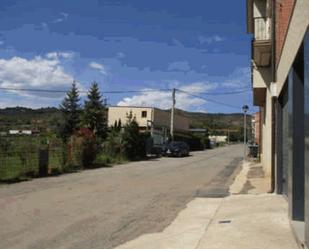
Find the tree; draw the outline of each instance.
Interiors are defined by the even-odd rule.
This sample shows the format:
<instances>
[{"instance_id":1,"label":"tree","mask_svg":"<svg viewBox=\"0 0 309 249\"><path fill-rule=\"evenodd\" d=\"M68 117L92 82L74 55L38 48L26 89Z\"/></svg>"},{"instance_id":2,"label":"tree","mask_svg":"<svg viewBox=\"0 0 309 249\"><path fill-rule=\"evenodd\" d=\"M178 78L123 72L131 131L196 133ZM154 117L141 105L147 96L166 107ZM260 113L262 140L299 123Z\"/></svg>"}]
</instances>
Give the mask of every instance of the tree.
<instances>
[{"instance_id":1,"label":"tree","mask_svg":"<svg viewBox=\"0 0 309 249\"><path fill-rule=\"evenodd\" d=\"M85 102L83 121L84 125L93 131L98 137L102 138L106 138L107 130L107 122L106 107L103 103L101 94L97 83L93 82L87 96L87 100Z\"/></svg>"},{"instance_id":2,"label":"tree","mask_svg":"<svg viewBox=\"0 0 309 249\"><path fill-rule=\"evenodd\" d=\"M71 89L67 92L65 97L60 107L64 120L63 126L61 130L61 134L62 138L66 141L66 139L72 135L79 127L80 123L80 117L81 107L79 103L80 99L78 89L75 82L73 82Z\"/></svg>"},{"instance_id":3,"label":"tree","mask_svg":"<svg viewBox=\"0 0 309 249\"><path fill-rule=\"evenodd\" d=\"M121 131L122 125L121 120L119 117L117 128L118 131Z\"/></svg>"},{"instance_id":4,"label":"tree","mask_svg":"<svg viewBox=\"0 0 309 249\"><path fill-rule=\"evenodd\" d=\"M125 126L124 125L124 130L122 134L122 140L124 152L125 156L129 159L133 160L141 158L145 156L145 145L143 140L143 136L140 133L138 124L132 114L132 112L130 112L130 114L126 116L128 120Z\"/></svg>"},{"instance_id":5,"label":"tree","mask_svg":"<svg viewBox=\"0 0 309 249\"><path fill-rule=\"evenodd\" d=\"M116 130L118 126L117 120L115 120L114 124L113 129Z\"/></svg>"}]
</instances>

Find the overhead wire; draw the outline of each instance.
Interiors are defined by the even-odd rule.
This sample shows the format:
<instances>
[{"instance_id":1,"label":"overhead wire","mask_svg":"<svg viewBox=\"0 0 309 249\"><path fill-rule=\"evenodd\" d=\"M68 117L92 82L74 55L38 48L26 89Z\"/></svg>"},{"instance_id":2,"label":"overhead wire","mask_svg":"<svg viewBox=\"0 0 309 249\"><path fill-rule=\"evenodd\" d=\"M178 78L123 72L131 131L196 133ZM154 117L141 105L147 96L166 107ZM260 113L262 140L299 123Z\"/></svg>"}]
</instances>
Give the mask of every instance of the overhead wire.
<instances>
[{"instance_id":1,"label":"overhead wire","mask_svg":"<svg viewBox=\"0 0 309 249\"><path fill-rule=\"evenodd\" d=\"M9 91L18 91L33 92L37 92L56 93L66 93L70 90L58 90L48 89L30 88L18 88L4 87L0 87L0 90ZM125 90L107 91L102 91L102 93L109 94L113 94L132 93L138 93L151 92L166 91L170 91L173 89L146 89L144 90ZM88 93L89 91L80 90L77 92L82 93Z\"/></svg>"},{"instance_id":2,"label":"overhead wire","mask_svg":"<svg viewBox=\"0 0 309 249\"><path fill-rule=\"evenodd\" d=\"M237 109L237 110L241 109L241 107L222 102L212 99L204 97L200 95L227 95L243 93L249 91L249 89L243 89L238 91L222 92L210 93L212 92L200 92L199 95L192 93L191 92L179 89L176 89L176 91L186 94L190 96L205 100L206 101L231 108ZM35 92L57 93L67 93L68 91L69 90L64 90L35 88L22 88L4 87L0 87L0 90L5 91L14 91ZM133 90L122 90L106 91L102 91L102 94L115 94L136 93L157 92L167 91L171 91L174 89L170 89L167 88L163 89L155 89ZM88 93L88 91L82 90L80 90L79 93Z\"/></svg>"},{"instance_id":3,"label":"overhead wire","mask_svg":"<svg viewBox=\"0 0 309 249\"><path fill-rule=\"evenodd\" d=\"M189 92L183 90L177 89L177 91L188 95L194 97L202 99L206 101L211 102L224 106L237 109L239 110L242 107L232 105L225 103L215 100L207 98L205 98L199 95L193 94Z\"/></svg>"}]
</instances>

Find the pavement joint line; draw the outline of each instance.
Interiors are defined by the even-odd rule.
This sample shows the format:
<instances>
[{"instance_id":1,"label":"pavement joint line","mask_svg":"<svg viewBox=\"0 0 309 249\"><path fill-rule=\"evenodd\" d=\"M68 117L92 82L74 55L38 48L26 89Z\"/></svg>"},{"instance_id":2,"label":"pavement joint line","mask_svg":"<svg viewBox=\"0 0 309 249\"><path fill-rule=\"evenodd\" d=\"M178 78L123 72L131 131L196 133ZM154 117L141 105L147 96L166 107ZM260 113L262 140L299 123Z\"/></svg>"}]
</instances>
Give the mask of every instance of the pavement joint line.
<instances>
[{"instance_id":1,"label":"pavement joint line","mask_svg":"<svg viewBox=\"0 0 309 249\"><path fill-rule=\"evenodd\" d=\"M198 249L200 247L201 243L202 240L207 233L207 232L209 228L213 223L215 219L215 218L217 215L223 204L223 201L224 203L226 197L223 198L222 197L220 203L216 209L216 210L213 215L211 219L210 218L210 222L207 225L205 229L204 235L200 238L195 248L196 249Z\"/></svg>"}]
</instances>

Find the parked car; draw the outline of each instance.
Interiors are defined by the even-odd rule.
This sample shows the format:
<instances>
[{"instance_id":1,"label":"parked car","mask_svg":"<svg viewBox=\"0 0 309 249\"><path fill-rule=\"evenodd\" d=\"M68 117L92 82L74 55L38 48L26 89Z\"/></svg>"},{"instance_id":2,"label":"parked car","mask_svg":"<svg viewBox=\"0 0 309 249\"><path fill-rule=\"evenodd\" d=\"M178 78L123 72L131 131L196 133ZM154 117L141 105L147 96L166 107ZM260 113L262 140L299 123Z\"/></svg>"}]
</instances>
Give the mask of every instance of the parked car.
<instances>
[{"instance_id":1,"label":"parked car","mask_svg":"<svg viewBox=\"0 0 309 249\"><path fill-rule=\"evenodd\" d=\"M167 145L165 153L166 156L178 156L176 157L188 156L190 152L190 149L187 143L180 141L174 141L176 142L172 142Z\"/></svg>"}]
</instances>

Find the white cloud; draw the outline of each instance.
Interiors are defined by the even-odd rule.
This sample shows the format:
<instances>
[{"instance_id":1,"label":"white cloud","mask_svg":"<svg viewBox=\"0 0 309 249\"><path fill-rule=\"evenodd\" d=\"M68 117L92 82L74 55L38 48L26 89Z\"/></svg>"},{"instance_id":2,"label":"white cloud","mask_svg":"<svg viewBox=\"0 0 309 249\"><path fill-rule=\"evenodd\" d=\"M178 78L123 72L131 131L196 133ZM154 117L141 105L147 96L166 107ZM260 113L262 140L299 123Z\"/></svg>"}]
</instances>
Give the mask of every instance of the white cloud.
<instances>
[{"instance_id":1,"label":"white cloud","mask_svg":"<svg viewBox=\"0 0 309 249\"><path fill-rule=\"evenodd\" d=\"M105 75L109 74L108 73L104 65L102 64L100 64L96 62L91 62L89 65L90 68L97 70L101 73Z\"/></svg>"},{"instance_id":2,"label":"white cloud","mask_svg":"<svg viewBox=\"0 0 309 249\"><path fill-rule=\"evenodd\" d=\"M144 89L145 91L144 93L130 97L125 98L116 105L123 106L146 106L155 107L163 109L167 109L171 108L172 102L172 93L169 91L147 91L153 89ZM190 110L198 108L200 110L205 110L200 107L208 102L203 99L189 95L180 91L176 93L176 107L185 110ZM209 84L203 82L199 82L190 84L177 87L181 90L194 94L199 94L203 92L206 92L212 89L216 88L216 84Z\"/></svg>"},{"instance_id":3,"label":"white cloud","mask_svg":"<svg viewBox=\"0 0 309 249\"><path fill-rule=\"evenodd\" d=\"M177 62L173 62L168 65L168 70L171 71L178 71L187 72L191 70L191 68L188 62L186 61L175 61Z\"/></svg>"},{"instance_id":4,"label":"white cloud","mask_svg":"<svg viewBox=\"0 0 309 249\"><path fill-rule=\"evenodd\" d=\"M222 37L217 35L212 36L208 37L204 36L200 35L202 36L198 36L198 40L201 45L205 44L209 45L213 43L220 42L224 41L226 39Z\"/></svg>"},{"instance_id":5,"label":"white cloud","mask_svg":"<svg viewBox=\"0 0 309 249\"><path fill-rule=\"evenodd\" d=\"M250 88L251 86L251 70L249 67L246 67L242 68L238 68L230 75L229 76L227 80L222 83L222 85L223 87L239 89L240 88Z\"/></svg>"},{"instance_id":6,"label":"white cloud","mask_svg":"<svg viewBox=\"0 0 309 249\"><path fill-rule=\"evenodd\" d=\"M9 59L0 59L0 86L10 88L29 88L42 89L53 90L51 89L67 90L73 82L73 77L68 73L65 70L61 65L61 63L58 59L53 57L45 58L38 56L32 59L28 59L19 57L13 57ZM41 93L14 91L20 95L34 95L42 97L49 97L56 98L60 97L60 94Z\"/></svg>"},{"instance_id":7,"label":"white cloud","mask_svg":"<svg viewBox=\"0 0 309 249\"><path fill-rule=\"evenodd\" d=\"M125 57L125 54L122 52L118 52L116 56L116 57L120 59Z\"/></svg>"},{"instance_id":8,"label":"white cloud","mask_svg":"<svg viewBox=\"0 0 309 249\"><path fill-rule=\"evenodd\" d=\"M68 19L69 15L68 13L62 12L61 15L63 15L65 19Z\"/></svg>"},{"instance_id":9,"label":"white cloud","mask_svg":"<svg viewBox=\"0 0 309 249\"><path fill-rule=\"evenodd\" d=\"M209 92L207 91L212 90L218 87L218 85L217 83L203 82L198 82L194 83L182 86L179 87L180 90L188 92L193 94L197 94L205 92Z\"/></svg>"},{"instance_id":10,"label":"white cloud","mask_svg":"<svg viewBox=\"0 0 309 249\"><path fill-rule=\"evenodd\" d=\"M63 58L64 59L69 59L73 58L74 54L75 53L69 52L51 52L46 54L46 58L50 59L54 59L55 60Z\"/></svg>"},{"instance_id":11,"label":"white cloud","mask_svg":"<svg viewBox=\"0 0 309 249\"><path fill-rule=\"evenodd\" d=\"M46 22L42 22L41 25L42 28L44 29L48 28L48 24Z\"/></svg>"},{"instance_id":12,"label":"white cloud","mask_svg":"<svg viewBox=\"0 0 309 249\"><path fill-rule=\"evenodd\" d=\"M63 17L60 17L52 21L51 23L59 23L67 20L69 16L69 14L64 12L63 12L59 14Z\"/></svg>"},{"instance_id":13,"label":"white cloud","mask_svg":"<svg viewBox=\"0 0 309 249\"><path fill-rule=\"evenodd\" d=\"M27 96L25 96L20 99L16 100L17 99L13 97L15 96L8 97L10 96L5 97L1 96L0 104L0 108L14 107L19 106L30 108L36 108L49 107L54 106L54 99L48 98L40 98L40 101L34 100L33 97Z\"/></svg>"}]
</instances>

